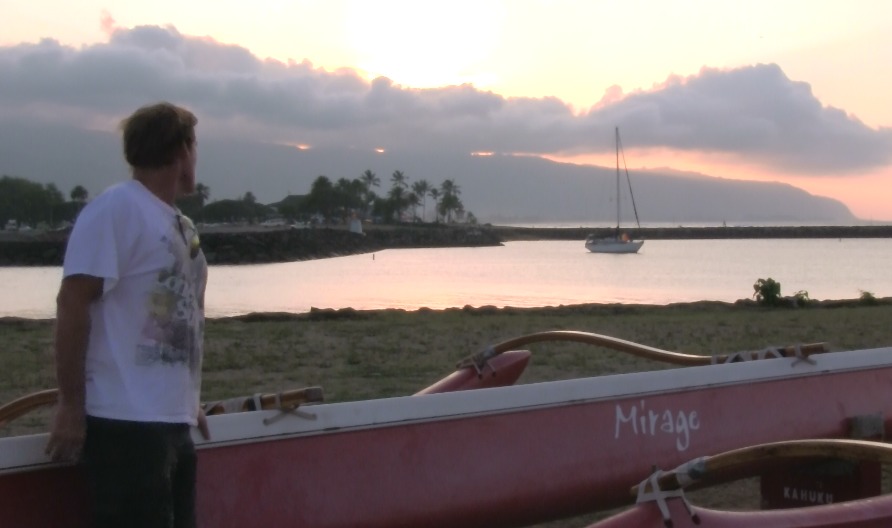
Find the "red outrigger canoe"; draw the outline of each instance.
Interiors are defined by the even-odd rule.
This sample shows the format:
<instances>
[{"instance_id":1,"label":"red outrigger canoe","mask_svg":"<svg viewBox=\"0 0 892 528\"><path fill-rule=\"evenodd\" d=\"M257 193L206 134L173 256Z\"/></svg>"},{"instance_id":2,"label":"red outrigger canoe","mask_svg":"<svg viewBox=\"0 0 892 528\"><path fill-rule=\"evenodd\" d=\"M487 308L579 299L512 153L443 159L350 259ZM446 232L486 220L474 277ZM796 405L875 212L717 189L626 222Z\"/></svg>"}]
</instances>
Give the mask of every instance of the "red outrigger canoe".
<instances>
[{"instance_id":1,"label":"red outrigger canoe","mask_svg":"<svg viewBox=\"0 0 892 528\"><path fill-rule=\"evenodd\" d=\"M850 418L892 412L892 347L792 357L773 351L757 361L737 361L745 356L728 357L730 362L656 371L487 388L488 365L517 344L552 339L585 340L643 355L656 354L681 364L700 364L705 358L673 353L592 334L549 332L503 343L469 360L468 390L456 390L461 383L440 393L361 401L222 414L209 417L212 441L195 440L199 451L198 507L200 524L211 527L304 526L317 528L376 527L502 527L519 526L631 504L628 490L654 467L672 467L694 457L760 443L809 438L846 437ZM21 528L88 525L80 468L52 465L43 454L46 434L0 439L0 496L11 498L0 505L0 525Z\"/></svg>"},{"instance_id":2,"label":"red outrigger canoe","mask_svg":"<svg viewBox=\"0 0 892 528\"><path fill-rule=\"evenodd\" d=\"M629 510L589 526L588 528L695 528L887 528L892 525L892 495L888 495L812 506L762 511L721 511L697 507L686 501L682 489L690 485L718 484L744 476L755 476L769 463L782 463L790 459L813 460L822 457L847 460L854 462L867 461L892 463L892 445L878 442L850 440L808 440L761 444L691 461L669 472L658 471L630 491L637 497L637 504Z\"/></svg>"},{"instance_id":3,"label":"red outrigger canoe","mask_svg":"<svg viewBox=\"0 0 892 528\"><path fill-rule=\"evenodd\" d=\"M696 507L686 508L682 500L677 498L667 500L668 514L674 528L889 528L892 524L892 495L829 505L821 505L794 509L747 512L737 512L719 511ZM593 525L587 528L667 528L665 518L655 505L638 508Z\"/></svg>"}]
</instances>

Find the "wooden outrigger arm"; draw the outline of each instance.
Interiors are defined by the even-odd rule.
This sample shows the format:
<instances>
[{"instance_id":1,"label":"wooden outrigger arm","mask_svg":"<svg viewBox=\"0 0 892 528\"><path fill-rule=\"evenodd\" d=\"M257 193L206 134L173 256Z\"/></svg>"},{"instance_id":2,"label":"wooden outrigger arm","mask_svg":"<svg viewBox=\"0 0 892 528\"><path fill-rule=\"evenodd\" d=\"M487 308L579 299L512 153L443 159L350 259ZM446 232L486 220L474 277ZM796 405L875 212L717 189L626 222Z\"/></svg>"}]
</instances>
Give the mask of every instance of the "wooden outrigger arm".
<instances>
[{"instance_id":1,"label":"wooden outrigger arm","mask_svg":"<svg viewBox=\"0 0 892 528\"><path fill-rule=\"evenodd\" d=\"M584 343L624 352L647 359L685 366L697 366L754 359L777 357L799 357L806 360L809 355L828 351L824 343L817 343L765 349L761 351L709 356L689 354L665 350L604 335L586 332L557 330L535 333L515 338L492 345L483 351L469 356L458 362L457 367L462 368L474 366L479 369L490 359L502 353L532 343L552 341L566 341Z\"/></svg>"},{"instance_id":2,"label":"wooden outrigger arm","mask_svg":"<svg viewBox=\"0 0 892 528\"><path fill-rule=\"evenodd\" d=\"M877 441L842 439L813 439L775 442L740 448L716 455L701 457L690 461L668 472L659 472L654 483L649 479L631 488L630 493L636 497L644 486L656 484L659 490L666 491L678 490L690 486L714 485L755 475L765 469L765 464L800 459L834 458L857 462L877 462L885 464L892 464L892 444Z\"/></svg>"},{"instance_id":3,"label":"wooden outrigger arm","mask_svg":"<svg viewBox=\"0 0 892 528\"><path fill-rule=\"evenodd\" d=\"M817 343L765 349L761 351L707 356L674 352L594 333L558 330L535 333L515 338L492 345L483 351L471 355L458 362L456 368L460 369L473 367L479 375L489 360L503 353L531 343L554 341L564 341L584 343L628 353L643 358L685 366L694 366L775 357L797 357L807 361L809 355L828 351L824 343ZM294 409L302 403L315 403L323 401L321 387L309 387L276 393L248 396L218 402L204 403L202 407L208 415L230 412L241 412L262 409ZM58 399L58 389L47 389L26 395L0 407L0 427L35 409L56 404Z\"/></svg>"},{"instance_id":4,"label":"wooden outrigger arm","mask_svg":"<svg viewBox=\"0 0 892 528\"><path fill-rule=\"evenodd\" d=\"M323 391L320 386L289 390L277 393L258 394L248 397L238 397L216 402L203 403L202 407L207 415L213 415L237 412L247 412L259 410L274 410L291 411L303 404L310 403L320 403L324 401Z\"/></svg>"},{"instance_id":5,"label":"wooden outrigger arm","mask_svg":"<svg viewBox=\"0 0 892 528\"><path fill-rule=\"evenodd\" d=\"M307 387L275 393L258 394L251 396L233 398L223 401L203 403L202 407L207 415L260 410L275 410L292 411L301 405L307 403L318 403L324 401L323 391L321 387ZM4 426L13 420L37 408L55 405L58 400L58 389L47 389L26 395L0 407L0 427Z\"/></svg>"},{"instance_id":6,"label":"wooden outrigger arm","mask_svg":"<svg viewBox=\"0 0 892 528\"><path fill-rule=\"evenodd\" d=\"M51 406L56 404L58 400L58 389L46 389L26 395L4 405L0 406L0 427L4 426L11 421L35 409L46 406Z\"/></svg>"},{"instance_id":7,"label":"wooden outrigger arm","mask_svg":"<svg viewBox=\"0 0 892 528\"><path fill-rule=\"evenodd\" d=\"M632 509L591 525L587 528L632 527L694 527L698 526L727 527L771 526L776 527L849 527L853 526L888 527L892 518L892 504L886 496L839 504L833 503L832 492L826 491L830 501L816 500L819 505L803 508L789 507L762 511L732 512L694 507L683 494L685 489L701 488L760 475L788 464L827 459L887 464L892 463L892 445L877 441L842 439L806 439L764 443L731 450L716 455L700 457L685 463L670 471L657 470L646 479L629 490L636 499L636 506ZM824 496L821 486L815 486L814 495Z\"/></svg>"}]
</instances>

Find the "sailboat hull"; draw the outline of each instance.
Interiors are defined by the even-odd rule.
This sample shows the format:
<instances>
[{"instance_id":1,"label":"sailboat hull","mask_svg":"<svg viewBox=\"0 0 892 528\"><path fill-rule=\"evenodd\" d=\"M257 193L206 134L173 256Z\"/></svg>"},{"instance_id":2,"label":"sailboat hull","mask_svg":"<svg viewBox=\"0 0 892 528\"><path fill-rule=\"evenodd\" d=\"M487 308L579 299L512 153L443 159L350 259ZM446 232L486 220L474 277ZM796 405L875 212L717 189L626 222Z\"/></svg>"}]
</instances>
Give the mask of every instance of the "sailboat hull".
<instances>
[{"instance_id":1,"label":"sailboat hull","mask_svg":"<svg viewBox=\"0 0 892 528\"><path fill-rule=\"evenodd\" d=\"M639 240L627 240L612 238L605 239L587 239L585 245L586 249L593 253L605 253L622 254L637 253L645 241Z\"/></svg>"},{"instance_id":2,"label":"sailboat hull","mask_svg":"<svg viewBox=\"0 0 892 528\"><path fill-rule=\"evenodd\" d=\"M259 526L311 526L316 528L379 527L502 527L519 526L629 504L629 489L656 466L669 469L694 457L759 443L806 438L846 437L850 417L892 412L888 381L892 375L892 348L821 354L813 364L790 357L476 390L301 407L301 414L261 411L209 416L212 441L195 440L199 451L198 506L200 525L224 528ZM43 453L46 435L0 439L0 495L7 498L0 510L0 525L27 528L61 525L77 528L88 526L81 470L49 464Z\"/></svg>"}]
</instances>

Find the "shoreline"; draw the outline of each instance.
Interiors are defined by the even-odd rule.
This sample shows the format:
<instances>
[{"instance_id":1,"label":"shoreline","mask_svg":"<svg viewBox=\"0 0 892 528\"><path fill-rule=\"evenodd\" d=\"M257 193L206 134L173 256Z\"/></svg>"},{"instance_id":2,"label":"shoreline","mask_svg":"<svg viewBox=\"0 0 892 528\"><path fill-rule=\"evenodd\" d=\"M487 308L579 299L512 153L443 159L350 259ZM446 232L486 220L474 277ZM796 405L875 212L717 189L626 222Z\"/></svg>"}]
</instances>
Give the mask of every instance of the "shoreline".
<instances>
[{"instance_id":1,"label":"shoreline","mask_svg":"<svg viewBox=\"0 0 892 528\"><path fill-rule=\"evenodd\" d=\"M765 306L752 299L739 299L734 302L707 300L659 304L617 303L593 303L565 304L554 306L520 307L507 306L501 307L491 305L454 307L438 309L424 307L416 309L392 308L360 309L352 308L312 308L306 312L261 311L229 316L205 317L208 322L240 322L244 323L265 322L301 322L348 320L366 320L397 315L435 315L439 314L498 315L554 316L588 314L637 315L652 313L680 311L705 312L758 311L803 311L892 305L892 296L864 299L858 298L817 300L813 299L800 306L792 305L790 298L784 298L780 304L775 306ZM30 323L52 323L56 318L32 318L17 316L0 316L0 325Z\"/></svg>"},{"instance_id":2,"label":"shoreline","mask_svg":"<svg viewBox=\"0 0 892 528\"><path fill-rule=\"evenodd\" d=\"M764 306L752 299L742 299L732 302L707 300L669 303L664 305L654 304L619 303L588 303L533 307L499 307L491 305L454 307L441 309L423 308L412 310L397 308L391 308L360 310L354 308L326 309L313 308L307 312L253 312L239 315L209 318L210 321L271 322L336 320L343 319L366 319L396 314L417 315L440 314L498 315L557 316L563 315L596 314L628 315L678 311L718 312L725 311L772 310L810 310L892 305L892 296L867 300L856 298L846 299L812 300L801 306L789 305L790 299L786 298L778 306Z\"/></svg>"},{"instance_id":3,"label":"shoreline","mask_svg":"<svg viewBox=\"0 0 892 528\"><path fill-rule=\"evenodd\" d=\"M230 265L300 261L369 253L390 249L499 246L507 242L522 241L569 240L584 241L588 235L603 237L613 235L615 228L535 228L483 225L416 224L412 225L367 225L362 233L352 233L344 226L295 229L248 226L210 229L201 233L201 243L209 263ZM871 225L865 226L685 227L647 228L624 230L634 237L653 240L757 239L857 239L892 238L892 225ZM62 232L22 233L0 231L0 266L61 266L68 234Z\"/></svg>"},{"instance_id":4,"label":"shoreline","mask_svg":"<svg viewBox=\"0 0 892 528\"><path fill-rule=\"evenodd\" d=\"M681 225L676 227L656 227L626 228L621 230L644 240L691 240L714 239L790 239L813 238L892 238L892 225L844 226L738 226L686 227ZM590 234L600 237L610 236L615 232L615 228L605 227L590 228L586 227L570 228L534 228L499 226L490 227L497 233L503 241L526 240L584 240Z\"/></svg>"}]
</instances>

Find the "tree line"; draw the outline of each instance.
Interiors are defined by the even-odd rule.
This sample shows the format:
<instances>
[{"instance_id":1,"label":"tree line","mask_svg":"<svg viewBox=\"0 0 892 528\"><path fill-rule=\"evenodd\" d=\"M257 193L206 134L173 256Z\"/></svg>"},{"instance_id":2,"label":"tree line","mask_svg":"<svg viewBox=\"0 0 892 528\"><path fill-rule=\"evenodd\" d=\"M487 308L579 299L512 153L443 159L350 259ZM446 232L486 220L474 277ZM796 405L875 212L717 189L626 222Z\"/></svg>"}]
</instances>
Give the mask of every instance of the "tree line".
<instances>
[{"instance_id":1,"label":"tree line","mask_svg":"<svg viewBox=\"0 0 892 528\"><path fill-rule=\"evenodd\" d=\"M88 192L82 185L76 185L66 197L54 183L44 184L36 183L23 178L14 177L3 175L0 179L0 227L56 227L72 222L88 200Z\"/></svg>"},{"instance_id":2,"label":"tree line","mask_svg":"<svg viewBox=\"0 0 892 528\"><path fill-rule=\"evenodd\" d=\"M381 187L381 180L372 170L367 170L355 179L340 178L335 181L321 174L312 183L309 192L304 195L290 195L277 202L269 204L258 203L254 194L249 191L239 198L210 201L210 188L202 183L196 184L196 193L177 200L177 205L184 213L199 222L212 223L256 223L278 218L287 223L301 222L327 224L345 223L354 218L381 223L426 222L460 222L477 223L473 213L465 211L460 195L460 187L451 179L445 180L437 187L422 178L412 183L403 171L395 170L391 176L389 190L382 196L375 191ZM4 175L0 179L0 227L11 225L39 228L54 228L70 225L89 199L88 191L81 185L74 186L67 197L53 184L40 184L23 178Z\"/></svg>"}]
</instances>

